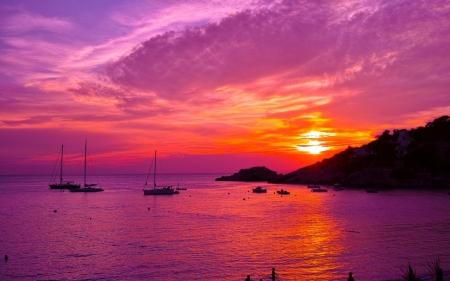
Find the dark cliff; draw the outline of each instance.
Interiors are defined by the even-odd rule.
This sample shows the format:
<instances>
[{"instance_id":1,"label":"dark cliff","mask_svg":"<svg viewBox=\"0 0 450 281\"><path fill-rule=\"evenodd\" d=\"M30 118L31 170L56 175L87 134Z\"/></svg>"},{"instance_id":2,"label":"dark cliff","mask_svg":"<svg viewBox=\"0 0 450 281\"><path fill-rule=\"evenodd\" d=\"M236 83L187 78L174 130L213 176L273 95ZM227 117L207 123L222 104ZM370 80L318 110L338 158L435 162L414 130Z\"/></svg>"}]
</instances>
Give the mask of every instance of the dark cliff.
<instances>
[{"instance_id":1,"label":"dark cliff","mask_svg":"<svg viewBox=\"0 0 450 281\"><path fill-rule=\"evenodd\" d=\"M446 115L429 122L426 126L408 130L394 130L392 134L387 130L373 141L361 147L350 147L330 158L287 174L268 181L274 183L291 183L306 184L310 183L325 184L341 183L350 186L365 186L369 185L391 187L402 186L406 187L423 186L443 187L450 186L450 118Z\"/></svg>"}]
</instances>

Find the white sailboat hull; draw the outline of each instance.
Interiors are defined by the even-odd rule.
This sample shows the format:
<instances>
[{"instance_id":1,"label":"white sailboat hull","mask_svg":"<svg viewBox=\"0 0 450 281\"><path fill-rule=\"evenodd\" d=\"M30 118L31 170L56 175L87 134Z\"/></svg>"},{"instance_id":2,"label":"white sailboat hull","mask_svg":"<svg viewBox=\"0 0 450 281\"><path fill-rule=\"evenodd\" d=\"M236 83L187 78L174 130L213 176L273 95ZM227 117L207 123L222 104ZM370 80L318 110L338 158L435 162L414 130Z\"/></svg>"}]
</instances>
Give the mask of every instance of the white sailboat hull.
<instances>
[{"instance_id":1,"label":"white sailboat hull","mask_svg":"<svg viewBox=\"0 0 450 281\"><path fill-rule=\"evenodd\" d=\"M76 184L69 182L65 182L67 183L57 183L51 184L49 185L51 189L65 189L80 188L80 184Z\"/></svg>"},{"instance_id":2,"label":"white sailboat hull","mask_svg":"<svg viewBox=\"0 0 450 281\"><path fill-rule=\"evenodd\" d=\"M167 186L161 187L163 186L158 187L156 184L156 150L155 152L154 161L155 161L153 177L153 189L143 189L144 195L168 195L179 194L179 191L174 189L173 186ZM146 181L145 186L147 186L147 182Z\"/></svg>"},{"instance_id":3,"label":"white sailboat hull","mask_svg":"<svg viewBox=\"0 0 450 281\"><path fill-rule=\"evenodd\" d=\"M62 145L61 148L60 168L59 169L60 180L59 183L54 182L54 183L49 184L49 187L52 189L73 189L80 188L80 184L76 184L72 181L64 181L63 178L63 163L64 149L64 145ZM52 174L52 179L50 180L53 180L53 176Z\"/></svg>"},{"instance_id":4,"label":"white sailboat hull","mask_svg":"<svg viewBox=\"0 0 450 281\"><path fill-rule=\"evenodd\" d=\"M168 187L159 188L149 189L143 189L144 195L168 195L177 194L177 192L170 186Z\"/></svg>"},{"instance_id":5,"label":"white sailboat hull","mask_svg":"<svg viewBox=\"0 0 450 281\"><path fill-rule=\"evenodd\" d=\"M105 190L101 188L96 188L97 184L87 184L86 181L86 161L87 139L85 142L85 146L84 165L84 183L83 187L78 186L78 188L70 188L69 190L72 192L101 192Z\"/></svg>"},{"instance_id":6,"label":"white sailboat hull","mask_svg":"<svg viewBox=\"0 0 450 281\"><path fill-rule=\"evenodd\" d=\"M84 188L70 189L71 192L100 192L105 191L101 188L85 187Z\"/></svg>"}]
</instances>

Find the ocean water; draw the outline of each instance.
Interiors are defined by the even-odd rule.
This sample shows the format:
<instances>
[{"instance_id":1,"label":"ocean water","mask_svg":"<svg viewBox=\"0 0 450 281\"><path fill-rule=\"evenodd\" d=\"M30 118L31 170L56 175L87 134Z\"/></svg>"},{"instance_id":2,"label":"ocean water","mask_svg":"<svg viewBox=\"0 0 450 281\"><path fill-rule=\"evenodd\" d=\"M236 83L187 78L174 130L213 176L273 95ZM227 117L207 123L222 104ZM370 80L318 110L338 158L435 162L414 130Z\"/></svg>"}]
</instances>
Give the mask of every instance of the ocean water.
<instances>
[{"instance_id":1,"label":"ocean water","mask_svg":"<svg viewBox=\"0 0 450 281\"><path fill-rule=\"evenodd\" d=\"M400 280L403 269L410 263L420 275L427 275L427 264L439 256L444 271L450 270L450 196L447 191L397 190L369 194L361 190L334 191L330 188L327 193L313 193L304 185L275 185L264 183L216 182L215 178L223 175L203 174L159 175L158 184L172 184L187 188L176 196L144 196L142 190L147 175L118 175L102 176L97 179L106 191L99 193L75 193L48 189L49 178L42 176L0 176L0 257L9 256L9 261L0 260L0 280L244 280L248 274L254 280L270 280L272 267L276 268L277 280L346 280L349 271L354 272L355 280ZM250 190L258 185L268 189L267 194L254 194ZM275 194L276 189L288 189L292 194L282 196Z\"/></svg>"}]
</instances>

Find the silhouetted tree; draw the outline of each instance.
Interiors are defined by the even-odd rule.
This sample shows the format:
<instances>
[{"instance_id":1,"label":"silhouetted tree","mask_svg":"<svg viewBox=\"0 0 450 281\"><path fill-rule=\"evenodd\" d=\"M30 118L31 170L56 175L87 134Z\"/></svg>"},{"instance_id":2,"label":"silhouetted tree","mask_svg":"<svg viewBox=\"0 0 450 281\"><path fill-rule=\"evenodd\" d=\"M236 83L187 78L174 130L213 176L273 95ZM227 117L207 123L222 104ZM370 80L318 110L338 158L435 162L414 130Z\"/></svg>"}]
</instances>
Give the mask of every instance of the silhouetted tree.
<instances>
[{"instance_id":1,"label":"silhouetted tree","mask_svg":"<svg viewBox=\"0 0 450 281\"><path fill-rule=\"evenodd\" d=\"M397 180L398 180L398 184L401 185L403 181L410 177L411 174L410 171L404 168L397 168L399 169L395 169L390 172L389 176Z\"/></svg>"},{"instance_id":2,"label":"silhouetted tree","mask_svg":"<svg viewBox=\"0 0 450 281\"><path fill-rule=\"evenodd\" d=\"M385 142L389 142L391 139L390 131L389 130L385 130L382 134L382 135L377 136L377 139L380 141Z\"/></svg>"}]
</instances>

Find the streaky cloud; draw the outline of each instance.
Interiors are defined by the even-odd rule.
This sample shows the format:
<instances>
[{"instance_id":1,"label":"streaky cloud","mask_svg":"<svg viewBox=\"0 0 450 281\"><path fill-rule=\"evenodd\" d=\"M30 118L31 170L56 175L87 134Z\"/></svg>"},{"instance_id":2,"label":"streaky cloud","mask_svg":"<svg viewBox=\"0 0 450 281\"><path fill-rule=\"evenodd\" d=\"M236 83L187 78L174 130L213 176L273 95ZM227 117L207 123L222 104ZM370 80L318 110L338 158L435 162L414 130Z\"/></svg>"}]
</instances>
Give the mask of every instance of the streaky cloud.
<instances>
[{"instance_id":1,"label":"streaky cloud","mask_svg":"<svg viewBox=\"0 0 450 281\"><path fill-rule=\"evenodd\" d=\"M418 78L429 80L422 84L428 90L439 92L448 84L449 65L445 50L449 40L444 34L449 33L448 12L444 1L417 1L411 6L409 1L376 1L364 8L361 4L344 8L348 1L283 1L270 9L250 10L235 13L218 22L165 33L151 38L138 46L127 55L107 66L103 75L115 84L143 91L150 91L164 99L185 101L196 100L219 88L231 85L247 89L252 83L265 78L278 76L278 81L265 90L263 85L254 91L265 96L280 93L292 93L295 89L280 90L280 86L293 81L307 81L314 77L329 80L316 90L326 89L334 95L350 92L363 96L377 94L391 84L396 91L397 100L415 84L420 83Z\"/></svg>"},{"instance_id":2,"label":"streaky cloud","mask_svg":"<svg viewBox=\"0 0 450 281\"><path fill-rule=\"evenodd\" d=\"M324 36L317 36L318 32L311 27L326 20L327 11L317 11L312 14L302 14L288 5L283 5L273 10L265 9L240 12L225 18L219 23L213 23L198 27L188 28L181 32L168 32L154 37L144 42L128 55L106 67L105 74L109 79L115 83L140 90L153 91L163 98L170 99L187 100L203 93L228 84L245 84L263 77L294 69L309 61L314 55L314 47L327 45L328 38Z\"/></svg>"}]
</instances>

